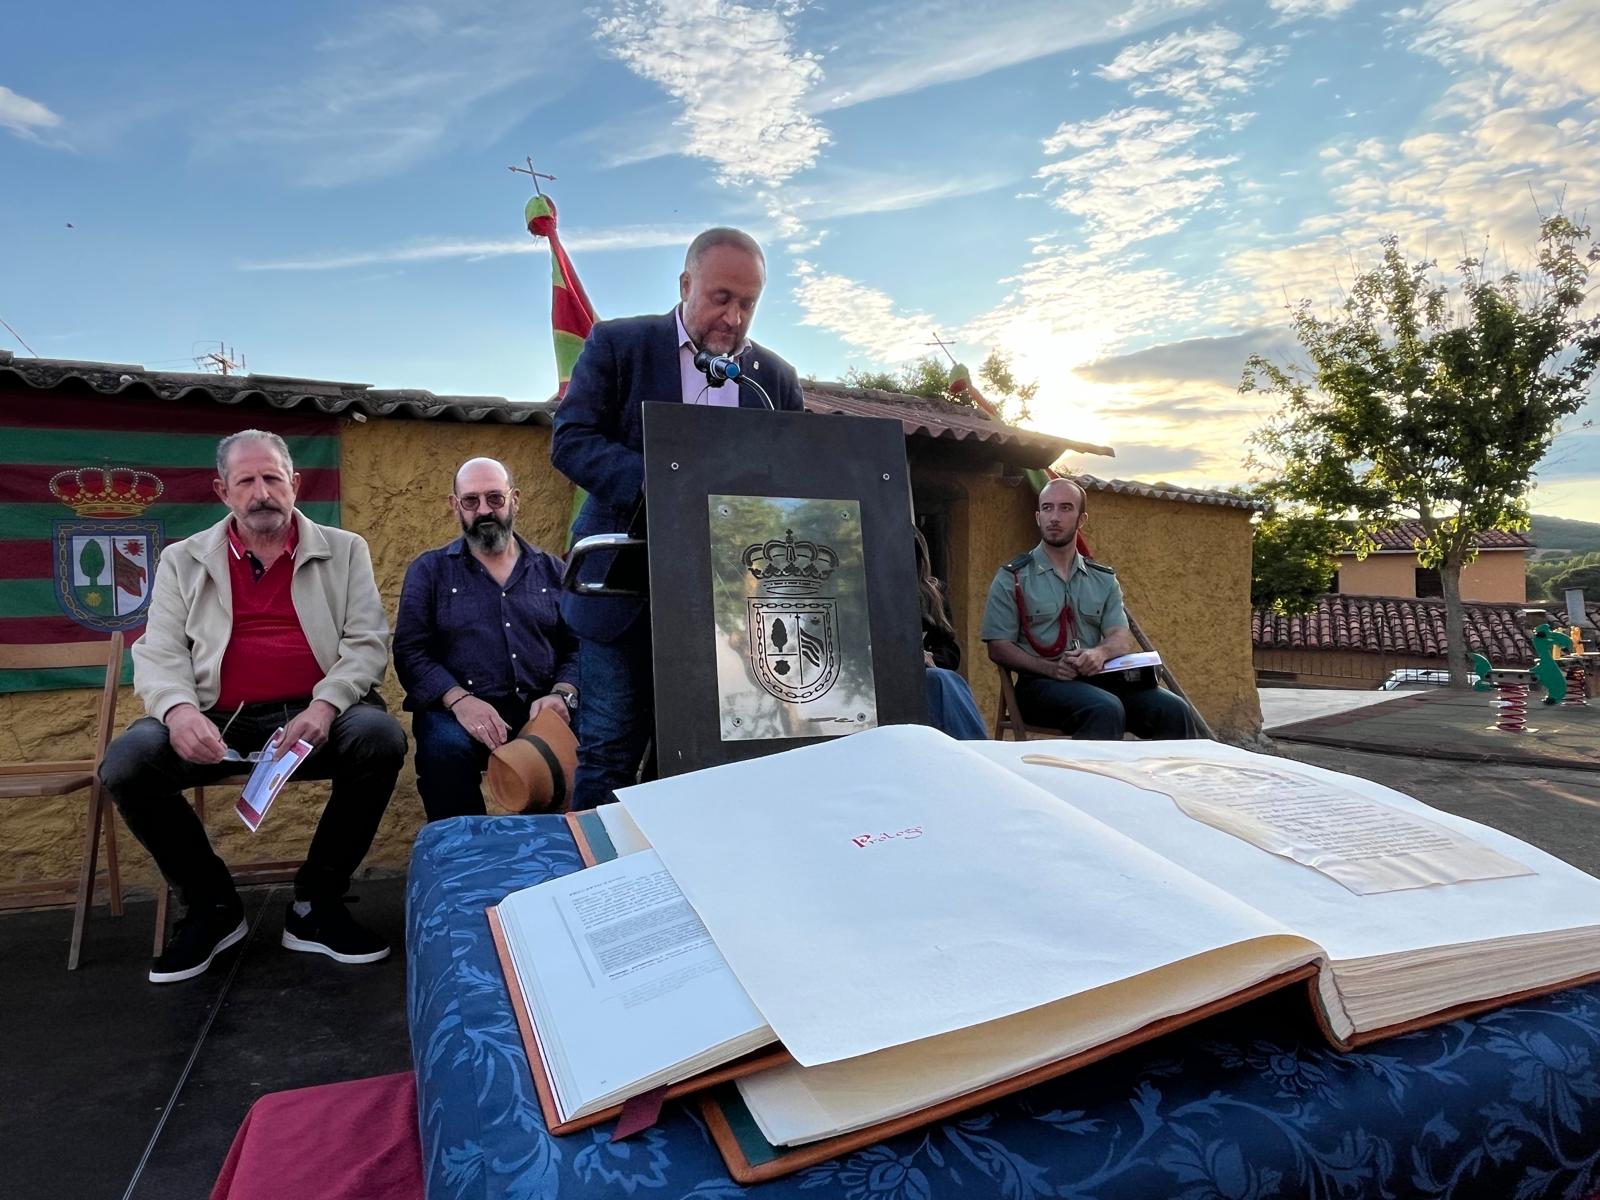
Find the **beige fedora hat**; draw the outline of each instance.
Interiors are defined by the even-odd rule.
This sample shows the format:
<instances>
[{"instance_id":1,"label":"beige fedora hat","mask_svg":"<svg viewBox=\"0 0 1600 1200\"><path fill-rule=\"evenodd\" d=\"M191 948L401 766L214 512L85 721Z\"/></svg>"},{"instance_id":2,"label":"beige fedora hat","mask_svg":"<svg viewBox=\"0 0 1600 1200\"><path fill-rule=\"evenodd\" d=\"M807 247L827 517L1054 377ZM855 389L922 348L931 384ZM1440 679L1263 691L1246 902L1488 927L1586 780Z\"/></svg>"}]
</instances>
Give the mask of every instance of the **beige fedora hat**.
<instances>
[{"instance_id":1,"label":"beige fedora hat","mask_svg":"<svg viewBox=\"0 0 1600 1200\"><path fill-rule=\"evenodd\" d=\"M568 722L553 709L546 709L491 754L487 769L488 784L491 795L499 806L513 813L565 811L569 804L577 756L577 742Z\"/></svg>"}]
</instances>

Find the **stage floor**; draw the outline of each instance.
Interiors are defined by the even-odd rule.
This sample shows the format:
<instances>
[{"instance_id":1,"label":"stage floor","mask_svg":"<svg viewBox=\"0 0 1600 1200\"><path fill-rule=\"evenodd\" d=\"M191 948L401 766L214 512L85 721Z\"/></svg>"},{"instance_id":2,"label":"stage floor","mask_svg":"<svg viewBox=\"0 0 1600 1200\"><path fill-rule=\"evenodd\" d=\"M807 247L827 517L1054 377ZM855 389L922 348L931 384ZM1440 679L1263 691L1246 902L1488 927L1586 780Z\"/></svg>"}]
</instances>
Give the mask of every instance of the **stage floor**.
<instances>
[{"instance_id":1,"label":"stage floor","mask_svg":"<svg viewBox=\"0 0 1600 1200\"><path fill-rule=\"evenodd\" d=\"M404 880L397 878L357 883L355 915L386 936L395 950L389 959L371 966L348 966L279 947L283 910L292 890L286 885L243 892L252 934L195 981L157 987L147 982L154 902L129 903L122 919L98 910L90 920L80 971L64 970L72 912L59 910L6 914L0 921L0 996L6 1046L0 1057L0 1154L8 1199L185 1200L207 1196L236 1131L254 1100L269 1092L411 1069L404 1003Z\"/></svg>"}]
</instances>

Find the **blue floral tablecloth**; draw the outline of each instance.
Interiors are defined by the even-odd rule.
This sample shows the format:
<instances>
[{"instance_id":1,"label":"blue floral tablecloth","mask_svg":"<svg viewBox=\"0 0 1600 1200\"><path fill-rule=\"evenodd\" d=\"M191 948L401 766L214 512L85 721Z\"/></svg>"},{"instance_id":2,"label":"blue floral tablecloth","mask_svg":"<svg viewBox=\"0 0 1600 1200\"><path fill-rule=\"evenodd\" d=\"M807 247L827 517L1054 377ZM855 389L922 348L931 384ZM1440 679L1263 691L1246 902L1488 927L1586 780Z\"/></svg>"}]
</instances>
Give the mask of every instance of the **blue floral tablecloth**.
<instances>
[{"instance_id":1,"label":"blue floral tablecloth","mask_svg":"<svg viewBox=\"0 0 1600 1200\"><path fill-rule=\"evenodd\" d=\"M1266 1197L1588 1198L1600 1192L1600 985L1591 985L1388 1041L1348 1056L1328 1049L1310 1025L1302 993L1270 997L970 1114L748 1191L774 1198L837 1196L847 1200L1151 1200L1254 1200ZM424 827L414 848L407 902L408 999L428 1200L630 1197L715 1200L747 1191L730 1181L695 1108L669 1102L657 1127L614 1147L600 1128L557 1139L546 1132L483 910L506 894L581 866L573 843L558 817L456 818Z\"/></svg>"}]
</instances>

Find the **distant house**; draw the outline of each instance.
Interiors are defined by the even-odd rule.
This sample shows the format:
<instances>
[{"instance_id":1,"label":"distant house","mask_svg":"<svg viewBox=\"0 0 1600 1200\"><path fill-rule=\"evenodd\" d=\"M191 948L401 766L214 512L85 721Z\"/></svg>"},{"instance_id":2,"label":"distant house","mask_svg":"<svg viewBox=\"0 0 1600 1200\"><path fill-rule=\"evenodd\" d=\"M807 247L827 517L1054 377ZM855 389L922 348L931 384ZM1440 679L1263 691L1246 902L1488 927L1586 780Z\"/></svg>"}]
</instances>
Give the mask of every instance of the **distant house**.
<instances>
[{"instance_id":1,"label":"distant house","mask_svg":"<svg viewBox=\"0 0 1600 1200\"><path fill-rule=\"evenodd\" d=\"M1341 554L1332 592L1350 596L1375 596L1424 599L1443 596L1438 569L1420 566L1415 548L1423 533L1420 520L1393 525L1375 535L1380 548L1361 560L1353 553ZM1523 534L1488 530L1477 535L1478 557L1463 569L1461 576L1462 600L1522 604L1526 599L1525 581L1528 555L1533 546Z\"/></svg>"}]
</instances>

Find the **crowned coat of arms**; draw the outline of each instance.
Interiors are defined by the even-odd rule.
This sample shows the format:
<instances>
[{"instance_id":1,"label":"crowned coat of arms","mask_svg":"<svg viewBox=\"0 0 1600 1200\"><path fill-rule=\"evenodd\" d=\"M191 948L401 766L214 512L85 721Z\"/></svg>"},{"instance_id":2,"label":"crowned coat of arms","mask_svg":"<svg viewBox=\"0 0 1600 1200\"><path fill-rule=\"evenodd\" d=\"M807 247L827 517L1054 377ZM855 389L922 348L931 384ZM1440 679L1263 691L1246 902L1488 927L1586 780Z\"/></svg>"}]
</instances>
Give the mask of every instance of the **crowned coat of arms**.
<instances>
[{"instance_id":1,"label":"crowned coat of arms","mask_svg":"<svg viewBox=\"0 0 1600 1200\"><path fill-rule=\"evenodd\" d=\"M84 468L59 472L50 479L50 492L70 508L78 519L54 522L52 542L53 577L57 598L63 611L77 623L98 631L125 630L143 624L153 588L155 570L163 540L162 522L142 516L165 490L161 480L151 472L129 468Z\"/></svg>"},{"instance_id":2,"label":"crowned coat of arms","mask_svg":"<svg viewBox=\"0 0 1600 1200\"><path fill-rule=\"evenodd\" d=\"M840 674L840 645L836 599L822 593L839 560L832 548L807 540L796 540L792 528L782 540L773 539L746 547L741 561L757 581L757 594L747 599L751 667L763 690L783 701L796 704L822 697L833 687Z\"/></svg>"}]
</instances>

